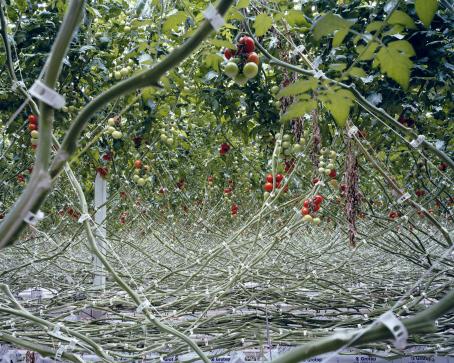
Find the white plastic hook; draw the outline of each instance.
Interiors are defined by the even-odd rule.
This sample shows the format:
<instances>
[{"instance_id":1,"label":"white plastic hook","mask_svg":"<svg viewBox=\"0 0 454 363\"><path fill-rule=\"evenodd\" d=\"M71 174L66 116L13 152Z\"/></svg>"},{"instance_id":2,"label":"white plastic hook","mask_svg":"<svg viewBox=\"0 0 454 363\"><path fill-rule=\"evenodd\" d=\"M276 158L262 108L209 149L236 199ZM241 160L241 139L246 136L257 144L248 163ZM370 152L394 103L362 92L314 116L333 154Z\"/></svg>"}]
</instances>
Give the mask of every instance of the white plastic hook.
<instances>
[{"instance_id":1,"label":"white plastic hook","mask_svg":"<svg viewBox=\"0 0 454 363\"><path fill-rule=\"evenodd\" d=\"M40 221L44 219L44 214L42 211L38 210L36 213L36 214L30 211L28 212L27 213L24 219L25 222L29 224L34 226Z\"/></svg>"},{"instance_id":2,"label":"white plastic hook","mask_svg":"<svg viewBox=\"0 0 454 363\"><path fill-rule=\"evenodd\" d=\"M48 105L55 109L62 109L65 105L65 98L57 92L39 80L36 80L35 82L29 90L30 94Z\"/></svg>"},{"instance_id":3,"label":"white plastic hook","mask_svg":"<svg viewBox=\"0 0 454 363\"><path fill-rule=\"evenodd\" d=\"M392 311L388 311L388 312L382 315L379 319L380 323L381 322L390 330L393 335L395 340L394 344L397 349L403 349L407 346L408 332L406 328L400 320L396 317Z\"/></svg>"}]
</instances>

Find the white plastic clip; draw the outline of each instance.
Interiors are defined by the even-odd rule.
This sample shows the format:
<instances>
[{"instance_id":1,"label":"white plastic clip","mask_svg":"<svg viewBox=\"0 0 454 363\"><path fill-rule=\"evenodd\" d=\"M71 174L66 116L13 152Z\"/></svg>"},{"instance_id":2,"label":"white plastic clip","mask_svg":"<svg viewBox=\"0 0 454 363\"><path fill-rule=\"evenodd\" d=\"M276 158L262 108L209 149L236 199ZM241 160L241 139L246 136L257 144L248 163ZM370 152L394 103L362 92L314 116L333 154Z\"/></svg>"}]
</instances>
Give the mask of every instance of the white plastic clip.
<instances>
[{"instance_id":1,"label":"white plastic clip","mask_svg":"<svg viewBox=\"0 0 454 363\"><path fill-rule=\"evenodd\" d=\"M55 356L55 360L61 360L63 353L66 351L67 347L66 345L60 345L56 352Z\"/></svg>"},{"instance_id":2,"label":"white plastic clip","mask_svg":"<svg viewBox=\"0 0 454 363\"><path fill-rule=\"evenodd\" d=\"M136 308L137 313L141 313L144 309L150 307L150 303L148 299L145 299L137 308L137 310Z\"/></svg>"},{"instance_id":3,"label":"white plastic clip","mask_svg":"<svg viewBox=\"0 0 454 363\"><path fill-rule=\"evenodd\" d=\"M42 211L38 210L36 214L32 212L27 212L26 217L25 215L24 221L29 224L34 226L40 221L44 219L44 214Z\"/></svg>"},{"instance_id":4,"label":"white plastic clip","mask_svg":"<svg viewBox=\"0 0 454 363\"><path fill-rule=\"evenodd\" d=\"M77 339L73 338L70 341L69 346L68 344L68 349L70 350L74 350L75 348L77 343Z\"/></svg>"},{"instance_id":5,"label":"white plastic clip","mask_svg":"<svg viewBox=\"0 0 454 363\"><path fill-rule=\"evenodd\" d=\"M220 15L217 9L216 9L211 3L203 13L205 17L210 23L214 30L217 31L225 24L224 18Z\"/></svg>"},{"instance_id":6,"label":"white plastic clip","mask_svg":"<svg viewBox=\"0 0 454 363\"><path fill-rule=\"evenodd\" d=\"M411 196L408 192L404 194L399 198L398 197L397 203L400 204L401 204L412 197Z\"/></svg>"},{"instance_id":7,"label":"white plastic clip","mask_svg":"<svg viewBox=\"0 0 454 363\"><path fill-rule=\"evenodd\" d=\"M410 142L410 145L414 148L418 148L425 140L425 136L423 135L419 135L416 139Z\"/></svg>"},{"instance_id":8,"label":"white plastic clip","mask_svg":"<svg viewBox=\"0 0 454 363\"><path fill-rule=\"evenodd\" d=\"M397 349L404 349L407 344L408 332L406 328L400 320L390 311L382 315L378 320L384 324L391 332L394 336L395 339L394 344Z\"/></svg>"},{"instance_id":9,"label":"white plastic clip","mask_svg":"<svg viewBox=\"0 0 454 363\"><path fill-rule=\"evenodd\" d=\"M356 126L354 126L350 128L347 133L348 137L351 138L355 135L356 135L359 130Z\"/></svg>"},{"instance_id":10,"label":"white plastic clip","mask_svg":"<svg viewBox=\"0 0 454 363\"><path fill-rule=\"evenodd\" d=\"M89 214L82 214L78 220L78 223L82 223L87 220L91 218Z\"/></svg>"},{"instance_id":11,"label":"white plastic clip","mask_svg":"<svg viewBox=\"0 0 454 363\"><path fill-rule=\"evenodd\" d=\"M65 105L65 98L57 92L43 83L39 80L36 80L35 82L29 90L30 94L55 109L62 109Z\"/></svg>"},{"instance_id":12,"label":"white plastic clip","mask_svg":"<svg viewBox=\"0 0 454 363\"><path fill-rule=\"evenodd\" d=\"M63 336L62 335L60 331L60 328L63 326L62 323L57 323L54 328L52 332L53 335L59 337Z\"/></svg>"}]
</instances>

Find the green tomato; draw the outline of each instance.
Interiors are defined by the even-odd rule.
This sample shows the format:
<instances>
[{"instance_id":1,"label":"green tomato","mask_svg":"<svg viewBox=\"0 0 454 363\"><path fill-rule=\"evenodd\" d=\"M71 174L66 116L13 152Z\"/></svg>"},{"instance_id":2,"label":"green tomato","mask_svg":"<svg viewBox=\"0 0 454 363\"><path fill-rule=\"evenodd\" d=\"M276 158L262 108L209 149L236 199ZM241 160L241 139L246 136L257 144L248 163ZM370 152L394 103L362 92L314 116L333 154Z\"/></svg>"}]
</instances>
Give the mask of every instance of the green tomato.
<instances>
[{"instance_id":1,"label":"green tomato","mask_svg":"<svg viewBox=\"0 0 454 363\"><path fill-rule=\"evenodd\" d=\"M284 134L282 139L284 140L282 141L290 141L291 139L291 135L287 134Z\"/></svg>"},{"instance_id":2,"label":"green tomato","mask_svg":"<svg viewBox=\"0 0 454 363\"><path fill-rule=\"evenodd\" d=\"M169 146L173 145L174 141L174 139L172 138L167 138L166 143L168 146Z\"/></svg>"},{"instance_id":3,"label":"green tomato","mask_svg":"<svg viewBox=\"0 0 454 363\"><path fill-rule=\"evenodd\" d=\"M122 77L126 77L129 73L128 68L124 67L126 68L122 68L120 71Z\"/></svg>"},{"instance_id":4,"label":"green tomato","mask_svg":"<svg viewBox=\"0 0 454 363\"><path fill-rule=\"evenodd\" d=\"M308 214L306 215L305 216L304 214L303 221L308 222L312 222L313 220L313 218Z\"/></svg>"},{"instance_id":5,"label":"green tomato","mask_svg":"<svg viewBox=\"0 0 454 363\"><path fill-rule=\"evenodd\" d=\"M243 86L247 83L248 79L245 75L241 73L236 76L234 80L235 80L235 82L241 86Z\"/></svg>"},{"instance_id":6,"label":"green tomato","mask_svg":"<svg viewBox=\"0 0 454 363\"><path fill-rule=\"evenodd\" d=\"M320 218L316 217L317 218L313 218L312 222L316 225L319 225L321 222Z\"/></svg>"},{"instance_id":7,"label":"green tomato","mask_svg":"<svg viewBox=\"0 0 454 363\"><path fill-rule=\"evenodd\" d=\"M160 136L160 140L165 143L167 142L167 138L166 134L161 134Z\"/></svg>"},{"instance_id":8,"label":"green tomato","mask_svg":"<svg viewBox=\"0 0 454 363\"><path fill-rule=\"evenodd\" d=\"M108 134L112 134L115 130L116 131L114 127L110 126L108 126L106 130L106 131Z\"/></svg>"},{"instance_id":9,"label":"green tomato","mask_svg":"<svg viewBox=\"0 0 454 363\"><path fill-rule=\"evenodd\" d=\"M122 137L122 132L116 130L112 132L112 137L115 139L121 139Z\"/></svg>"},{"instance_id":10,"label":"green tomato","mask_svg":"<svg viewBox=\"0 0 454 363\"><path fill-rule=\"evenodd\" d=\"M225 74L230 77L233 78L234 78L238 75L239 69L237 64L233 62L228 62L225 67L224 70Z\"/></svg>"},{"instance_id":11,"label":"green tomato","mask_svg":"<svg viewBox=\"0 0 454 363\"><path fill-rule=\"evenodd\" d=\"M33 130L32 132L31 130L31 136L33 139L37 139L39 136L39 132L37 130Z\"/></svg>"},{"instance_id":12,"label":"green tomato","mask_svg":"<svg viewBox=\"0 0 454 363\"><path fill-rule=\"evenodd\" d=\"M249 79L253 78L254 77L258 74L258 67L256 63L252 62L247 62L243 68L243 74Z\"/></svg>"},{"instance_id":13,"label":"green tomato","mask_svg":"<svg viewBox=\"0 0 454 363\"><path fill-rule=\"evenodd\" d=\"M271 88L271 93L273 94L277 94L279 92L280 88L280 87L276 85Z\"/></svg>"},{"instance_id":14,"label":"green tomato","mask_svg":"<svg viewBox=\"0 0 454 363\"><path fill-rule=\"evenodd\" d=\"M140 186L141 186L145 185L146 181L144 178L140 178L137 180L137 184Z\"/></svg>"},{"instance_id":15,"label":"green tomato","mask_svg":"<svg viewBox=\"0 0 454 363\"><path fill-rule=\"evenodd\" d=\"M303 149L302 145L298 144L294 144L292 150L293 148L293 152L295 153L299 153L303 151Z\"/></svg>"},{"instance_id":16,"label":"green tomato","mask_svg":"<svg viewBox=\"0 0 454 363\"><path fill-rule=\"evenodd\" d=\"M282 144L283 149L287 149L290 148L291 144L289 141L284 141Z\"/></svg>"},{"instance_id":17,"label":"green tomato","mask_svg":"<svg viewBox=\"0 0 454 363\"><path fill-rule=\"evenodd\" d=\"M280 108L281 106L281 102L280 101L276 101L275 103L274 101L274 104L276 108Z\"/></svg>"},{"instance_id":18,"label":"green tomato","mask_svg":"<svg viewBox=\"0 0 454 363\"><path fill-rule=\"evenodd\" d=\"M110 126L115 126L115 119L112 117L108 119L107 124Z\"/></svg>"},{"instance_id":19,"label":"green tomato","mask_svg":"<svg viewBox=\"0 0 454 363\"><path fill-rule=\"evenodd\" d=\"M140 176L136 174L134 175L133 176L133 181L135 182L139 181L137 180L140 179Z\"/></svg>"},{"instance_id":20,"label":"green tomato","mask_svg":"<svg viewBox=\"0 0 454 363\"><path fill-rule=\"evenodd\" d=\"M115 71L114 73L114 77L116 80L120 80L122 76L121 72L119 71Z\"/></svg>"}]
</instances>

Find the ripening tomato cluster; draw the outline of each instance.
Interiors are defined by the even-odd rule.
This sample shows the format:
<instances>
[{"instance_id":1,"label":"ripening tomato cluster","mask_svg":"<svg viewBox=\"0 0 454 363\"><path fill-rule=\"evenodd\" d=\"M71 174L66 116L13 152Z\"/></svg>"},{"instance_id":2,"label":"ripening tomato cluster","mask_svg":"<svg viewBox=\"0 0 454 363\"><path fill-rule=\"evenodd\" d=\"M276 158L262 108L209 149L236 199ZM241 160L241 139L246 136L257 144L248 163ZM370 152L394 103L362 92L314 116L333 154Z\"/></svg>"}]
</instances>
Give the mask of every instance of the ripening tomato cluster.
<instances>
[{"instance_id":1,"label":"ripening tomato cluster","mask_svg":"<svg viewBox=\"0 0 454 363\"><path fill-rule=\"evenodd\" d=\"M284 175L280 173L276 174L274 178L273 177L273 173L272 175L271 173L267 175L265 179L265 183L263 187L265 191L264 196L265 200L269 197L269 193L273 191L273 179L275 180L275 184L274 185L276 189L280 189L282 187L285 176ZM287 193L289 189L288 184L285 184L283 190L284 193Z\"/></svg>"},{"instance_id":2,"label":"ripening tomato cluster","mask_svg":"<svg viewBox=\"0 0 454 363\"><path fill-rule=\"evenodd\" d=\"M321 205L324 199L322 195L317 194L311 199L306 199L303 203L303 208L301 209L301 213L303 217L303 221L311 222L318 225L321 221L320 218L316 217L316 213L320 210Z\"/></svg>"},{"instance_id":3,"label":"ripening tomato cluster","mask_svg":"<svg viewBox=\"0 0 454 363\"><path fill-rule=\"evenodd\" d=\"M235 203L234 202L231 206L231 215L232 217L236 217L238 213L238 209L239 209L237 204Z\"/></svg>"},{"instance_id":4,"label":"ripening tomato cluster","mask_svg":"<svg viewBox=\"0 0 454 363\"><path fill-rule=\"evenodd\" d=\"M133 181L139 185L140 186L144 186L146 183L148 179L146 175L150 170L150 166L148 165L144 165L142 161L138 159L134 161L134 169Z\"/></svg>"},{"instance_id":5,"label":"ripening tomato cluster","mask_svg":"<svg viewBox=\"0 0 454 363\"><path fill-rule=\"evenodd\" d=\"M38 118L35 114L30 114L28 117L28 130L30 131L31 139L31 147L34 151L37 148L39 135L38 128Z\"/></svg>"},{"instance_id":6,"label":"ripening tomato cluster","mask_svg":"<svg viewBox=\"0 0 454 363\"><path fill-rule=\"evenodd\" d=\"M223 156L229 152L231 147L230 146L228 143L224 143L220 145L219 152L221 156Z\"/></svg>"},{"instance_id":7,"label":"ripening tomato cluster","mask_svg":"<svg viewBox=\"0 0 454 363\"><path fill-rule=\"evenodd\" d=\"M246 36L242 36L238 42L236 50L229 49L225 49L224 54L225 57L228 61L224 69L224 73L231 78L235 80L238 84L243 85L250 79L256 76L258 72L259 57L255 51L255 44L253 38Z\"/></svg>"},{"instance_id":8,"label":"ripening tomato cluster","mask_svg":"<svg viewBox=\"0 0 454 363\"><path fill-rule=\"evenodd\" d=\"M233 180L231 179L229 179L228 182L228 187L224 188L223 192L226 199L230 200L231 196L232 198L233 191L235 184Z\"/></svg>"}]
</instances>

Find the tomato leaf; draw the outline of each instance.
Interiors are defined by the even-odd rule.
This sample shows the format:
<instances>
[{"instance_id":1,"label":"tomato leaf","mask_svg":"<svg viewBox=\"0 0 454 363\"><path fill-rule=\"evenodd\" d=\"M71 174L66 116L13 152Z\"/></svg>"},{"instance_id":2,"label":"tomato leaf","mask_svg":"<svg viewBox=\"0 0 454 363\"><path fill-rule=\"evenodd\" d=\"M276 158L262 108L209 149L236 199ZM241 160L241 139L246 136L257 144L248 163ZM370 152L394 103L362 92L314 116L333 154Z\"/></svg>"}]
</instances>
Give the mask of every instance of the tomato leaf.
<instances>
[{"instance_id":1,"label":"tomato leaf","mask_svg":"<svg viewBox=\"0 0 454 363\"><path fill-rule=\"evenodd\" d=\"M434 17L438 7L438 0L416 0L415 3L415 7L417 15L427 29L429 27Z\"/></svg>"},{"instance_id":2,"label":"tomato leaf","mask_svg":"<svg viewBox=\"0 0 454 363\"><path fill-rule=\"evenodd\" d=\"M262 13L257 16L254 23L254 28L257 36L263 36L271 27L273 23L273 19L271 17L266 14Z\"/></svg>"}]
</instances>

